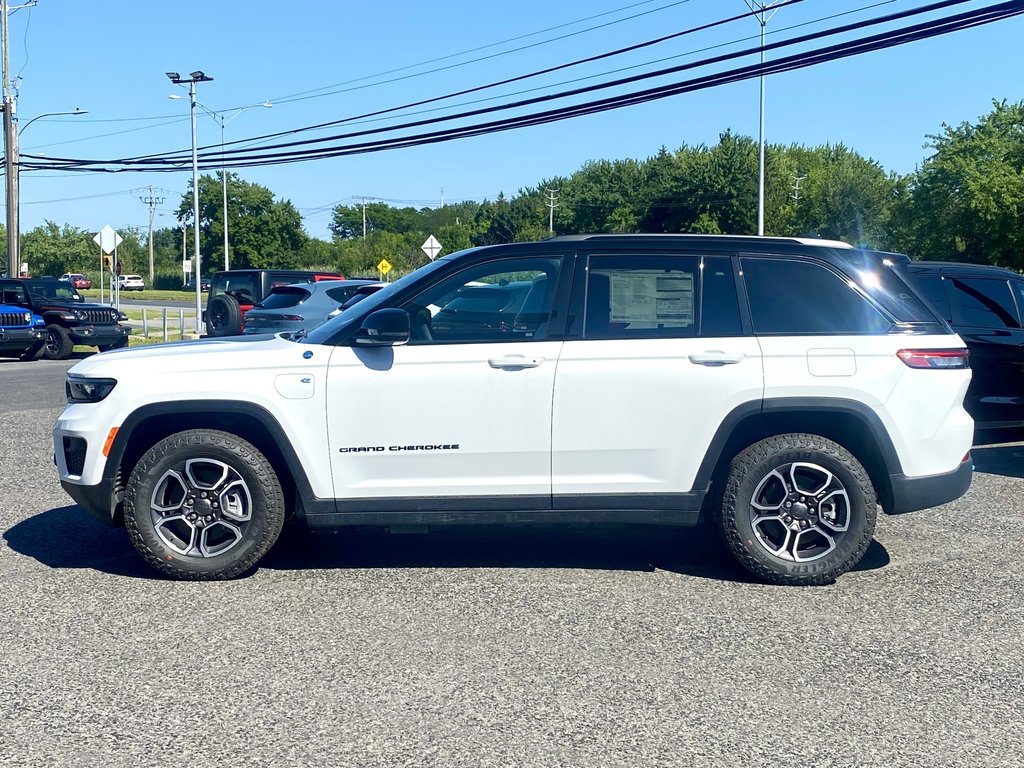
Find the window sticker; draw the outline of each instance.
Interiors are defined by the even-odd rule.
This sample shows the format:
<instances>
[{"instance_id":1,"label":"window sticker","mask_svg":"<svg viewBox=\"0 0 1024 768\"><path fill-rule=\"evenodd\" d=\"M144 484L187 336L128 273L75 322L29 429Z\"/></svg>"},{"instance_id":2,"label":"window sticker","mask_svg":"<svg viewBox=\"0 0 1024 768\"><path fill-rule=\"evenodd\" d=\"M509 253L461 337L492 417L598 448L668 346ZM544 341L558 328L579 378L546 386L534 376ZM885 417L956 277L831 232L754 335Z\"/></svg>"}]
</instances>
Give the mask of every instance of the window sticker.
<instances>
[{"instance_id":1,"label":"window sticker","mask_svg":"<svg viewBox=\"0 0 1024 768\"><path fill-rule=\"evenodd\" d=\"M610 293L610 321L614 323L628 323L630 328L685 327L692 326L694 322L694 297L693 275L685 272L638 271L609 273Z\"/></svg>"}]
</instances>

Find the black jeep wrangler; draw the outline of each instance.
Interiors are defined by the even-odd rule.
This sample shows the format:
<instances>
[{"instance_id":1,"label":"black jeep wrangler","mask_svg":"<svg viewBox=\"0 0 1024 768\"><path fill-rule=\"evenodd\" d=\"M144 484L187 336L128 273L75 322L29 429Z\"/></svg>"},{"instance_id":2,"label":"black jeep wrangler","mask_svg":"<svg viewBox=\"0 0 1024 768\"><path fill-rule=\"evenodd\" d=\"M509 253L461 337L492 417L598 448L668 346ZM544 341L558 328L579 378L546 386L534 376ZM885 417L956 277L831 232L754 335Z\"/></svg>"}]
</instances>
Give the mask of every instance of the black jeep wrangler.
<instances>
[{"instance_id":1,"label":"black jeep wrangler","mask_svg":"<svg viewBox=\"0 0 1024 768\"><path fill-rule=\"evenodd\" d=\"M217 337L237 335L243 332L243 316L270 293L273 288L284 285L332 280L345 279L342 274L307 270L273 269L238 269L214 273L206 309L203 313L207 336Z\"/></svg>"},{"instance_id":2,"label":"black jeep wrangler","mask_svg":"<svg viewBox=\"0 0 1024 768\"><path fill-rule=\"evenodd\" d=\"M109 306L84 302L82 297L70 282L49 278L0 278L0 303L22 307L35 314L42 316L45 322L46 338L44 358L54 360L68 359L75 345L95 346L101 351L127 346L130 329L119 322L128 319L124 314Z\"/></svg>"}]
</instances>

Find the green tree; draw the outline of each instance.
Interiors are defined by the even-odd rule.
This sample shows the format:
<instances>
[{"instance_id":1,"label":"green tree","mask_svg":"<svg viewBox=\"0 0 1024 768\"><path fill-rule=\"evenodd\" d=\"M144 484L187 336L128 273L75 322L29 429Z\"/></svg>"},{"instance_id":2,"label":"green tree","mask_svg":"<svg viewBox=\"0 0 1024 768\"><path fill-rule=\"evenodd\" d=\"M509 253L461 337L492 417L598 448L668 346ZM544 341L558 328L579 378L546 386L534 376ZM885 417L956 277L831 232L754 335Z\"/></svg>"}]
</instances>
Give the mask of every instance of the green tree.
<instances>
[{"instance_id":1,"label":"green tree","mask_svg":"<svg viewBox=\"0 0 1024 768\"><path fill-rule=\"evenodd\" d=\"M993 264L1024 269L1024 102L1013 103L993 102L993 110L974 124L963 123L955 127L944 125L941 134L929 137L935 153L926 159L910 184L910 193L900 217L903 244L914 256Z\"/></svg>"},{"instance_id":2,"label":"green tree","mask_svg":"<svg viewBox=\"0 0 1024 768\"><path fill-rule=\"evenodd\" d=\"M300 266L300 255L307 238L302 226L301 216L290 201L277 201L269 188L241 180L234 174L228 174L228 203L231 264L233 268L284 268ZM223 196L221 178L202 174L199 180L199 198L200 250L204 264L223 263ZM178 219L192 224L192 197L190 185L179 206Z\"/></svg>"}]
</instances>

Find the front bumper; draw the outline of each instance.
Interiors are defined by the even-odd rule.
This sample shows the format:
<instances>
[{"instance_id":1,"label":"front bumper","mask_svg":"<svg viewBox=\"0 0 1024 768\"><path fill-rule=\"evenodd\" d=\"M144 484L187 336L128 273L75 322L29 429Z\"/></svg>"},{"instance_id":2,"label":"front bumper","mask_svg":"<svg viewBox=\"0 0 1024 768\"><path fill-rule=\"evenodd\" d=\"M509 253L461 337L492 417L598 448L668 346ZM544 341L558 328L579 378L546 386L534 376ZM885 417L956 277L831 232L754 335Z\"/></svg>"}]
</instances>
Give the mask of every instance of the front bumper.
<instances>
[{"instance_id":1,"label":"front bumper","mask_svg":"<svg viewBox=\"0 0 1024 768\"><path fill-rule=\"evenodd\" d=\"M74 327L68 329L69 336L75 344L93 346L113 344L127 338L130 332L128 327L122 325L104 326L86 325Z\"/></svg>"},{"instance_id":2,"label":"front bumper","mask_svg":"<svg viewBox=\"0 0 1024 768\"><path fill-rule=\"evenodd\" d=\"M45 341L45 331L33 328L2 328L0 332L0 352L5 354L14 353L20 354L27 351Z\"/></svg>"},{"instance_id":3,"label":"front bumper","mask_svg":"<svg viewBox=\"0 0 1024 768\"><path fill-rule=\"evenodd\" d=\"M87 486L77 484L64 480L60 481L63 488L73 500L95 518L106 525L115 526L123 525L123 519L119 507L120 501L115 490L113 481L103 479L96 485Z\"/></svg>"},{"instance_id":4,"label":"front bumper","mask_svg":"<svg viewBox=\"0 0 1024 768\"><path fill-rule=\"evenodd\" d=\"M956 470L948 473L923 477L908 477L902 474L889 475L892 488L892 506L883 510L889 514L901 514L938 506L955 500L964 495L970 486L973 474L973 462L969 455Z\"/></svg>"}]
</instances>

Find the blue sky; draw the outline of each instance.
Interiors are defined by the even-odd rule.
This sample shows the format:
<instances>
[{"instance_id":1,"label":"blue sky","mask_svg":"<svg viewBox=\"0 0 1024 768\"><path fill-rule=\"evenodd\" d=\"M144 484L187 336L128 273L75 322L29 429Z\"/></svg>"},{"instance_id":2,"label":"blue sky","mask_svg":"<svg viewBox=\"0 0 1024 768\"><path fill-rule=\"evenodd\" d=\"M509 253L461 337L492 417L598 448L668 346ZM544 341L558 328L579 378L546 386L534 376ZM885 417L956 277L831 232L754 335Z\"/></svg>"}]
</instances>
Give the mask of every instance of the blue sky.
<instances>
[{"instance_id":1,"label":"blue sky","mask_svg":"<svg viewBox=\"0 0 1024 768\"><path fill-rule=\"evenodd\" d=\"M274 107L243 110L225 127L226 140L235 141L388 108L514 76L662 36L748 11L743 0L627 0L412 3L314 0L298 3L228 0L180 0L171 4L120 0L39 0L39 5L10 13L10 75L20 77L18 106L23 154L106 159L190 148L188 102L167 97L187 93L169 82L164 72L203 70L215 80L199 85L198 101L230 116L236 108L270 100ZM299 208L309 234L327 239L331 207L365 197L421 207L457 200L511 195L546 178L570 174L591 159L647 158L663 147L714 143L724 130L756 137L758 128L758 84L756 79L607 113L430 146L238 171L243 179L264 185ZM841 142L893 171L911 172L927 154L927 135L988 113L993 99L1024 100L1024 17L767 78L766 141L815 145ZM172 173L77 174L35 170L21 174L22 232L49 220L90 230L147 226L149 185L160 198L154 227L178 226L173 214L191 177L191 167ZM623 56L447 102L446 106L497 97L491 104L514 100L512 93L540 87L529 95L567 88L557 84L587 76L586 84L756 45L759 25L749 18ZM780 9L767 25L768 42L921 6L923 0L806 0ZM199 112L199 145L220 143L221 126ZM46 117L27 125L36 115L85 108L87 115ZM946 15L991 4L970 1L941 13Z\"/></svg>"}]
</instances>

